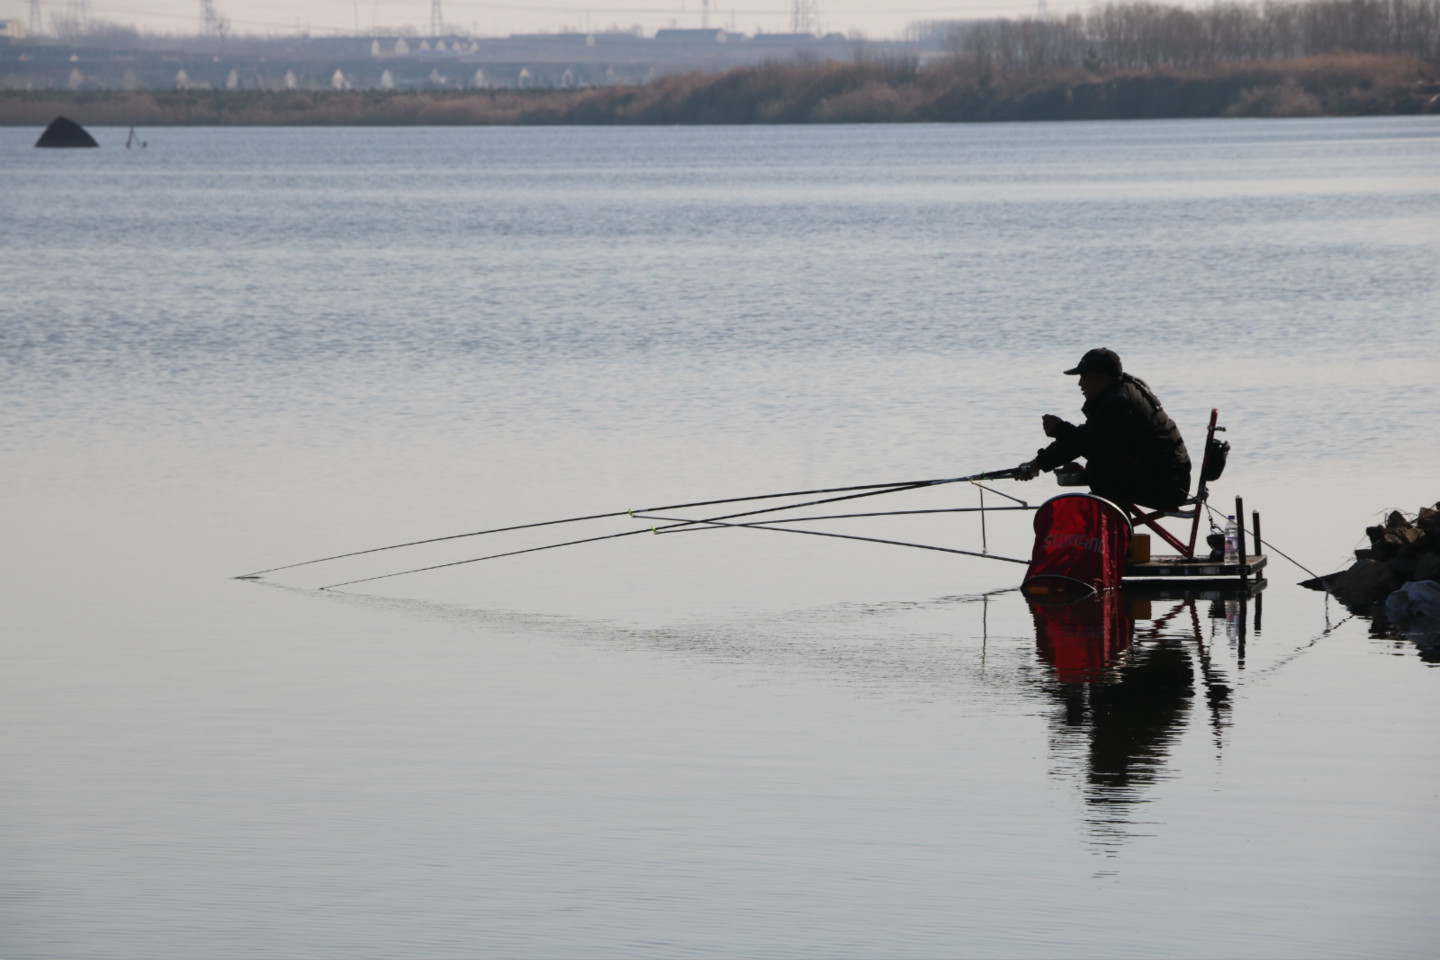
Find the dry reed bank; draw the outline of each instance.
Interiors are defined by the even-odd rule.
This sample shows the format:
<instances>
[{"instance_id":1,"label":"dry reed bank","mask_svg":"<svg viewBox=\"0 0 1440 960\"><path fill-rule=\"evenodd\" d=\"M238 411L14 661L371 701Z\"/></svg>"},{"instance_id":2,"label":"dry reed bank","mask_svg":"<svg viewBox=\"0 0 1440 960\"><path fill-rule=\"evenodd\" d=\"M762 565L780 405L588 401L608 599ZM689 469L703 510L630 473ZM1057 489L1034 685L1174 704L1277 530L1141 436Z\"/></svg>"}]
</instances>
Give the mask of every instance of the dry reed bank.
<instances>
[{"instance_id":1,"label":"dry reed bank","mask_svg":"<svg viewBox=\"0 0 1440 960\"><path fill-rule=\"evenodd\" d=\"M1413 57L1337 54L1293 60L1097 71L1075 66L1014 72L971 69L959 62L921 70L911 63L864 62L766 65L721 73L669 76L642 86L573 90L385 92L156 91L114 92L6 92L0 95L0 124L40 126L62 114L87 125L408 125L703 124L1016 121L1229 117L1276 117L1440 113L1440 66Z\"/></svg>"},{"instance_id":2,"label":"dry reed bank","mask_svg":"<svg viewBox=\"0 0 1440 960\"><path fill-rule=\"evenodd\" d=\"M969 21L948 26L949 58L922 69L912 59L768 64L720 73L670 76L639 86L582 89L367 92L235 91L48 92L0 94L0 124L39 125L62 113L82 123L101 125L470 125L497 124L707 124L990 121L1440 113L1440 0L1221 0L1196 9L1144 0L1114 0L1069 16Z\"/></svg>"}]
</instances>

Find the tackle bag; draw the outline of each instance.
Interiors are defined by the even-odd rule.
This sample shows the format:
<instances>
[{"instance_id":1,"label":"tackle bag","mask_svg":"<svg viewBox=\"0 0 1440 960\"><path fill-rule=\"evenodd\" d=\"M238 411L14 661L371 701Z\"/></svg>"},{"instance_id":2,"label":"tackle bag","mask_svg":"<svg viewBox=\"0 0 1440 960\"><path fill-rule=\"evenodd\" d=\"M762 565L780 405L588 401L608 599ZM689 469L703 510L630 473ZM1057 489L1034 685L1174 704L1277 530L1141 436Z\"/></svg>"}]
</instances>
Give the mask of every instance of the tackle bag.
<instances>
[{"instance_id":1,"label":"tackle bag","mask_svg":"<svg viewBox=\"0 0 1440 960\"><path fill-rule=\"evenodd\" d=\"M1208 437L1200 478L1202 483L1207 483L1219 479L1225 468L1230 450L1230 444L1226 441L1217 438L1212 435Z\"/></svg>"}]
</instances>

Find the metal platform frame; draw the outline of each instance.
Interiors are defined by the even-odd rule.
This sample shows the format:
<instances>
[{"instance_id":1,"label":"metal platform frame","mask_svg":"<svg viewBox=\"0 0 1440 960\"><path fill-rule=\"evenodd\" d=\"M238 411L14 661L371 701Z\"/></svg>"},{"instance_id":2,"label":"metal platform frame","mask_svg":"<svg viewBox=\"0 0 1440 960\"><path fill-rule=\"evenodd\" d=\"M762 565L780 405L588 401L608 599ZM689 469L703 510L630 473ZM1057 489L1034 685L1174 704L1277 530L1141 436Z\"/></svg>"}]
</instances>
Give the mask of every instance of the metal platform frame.
<instances>
[{"instance_id":1,"label":"metal platform frame","mask_svg":"<svg viewBox=\"0 0 1440 960\"><path fill-rule=\"evenodd\" d=\"M1237 546L1238 557L1234 563L1195 557L1202 512L1206 509L1212 442L1215 434L1227 428L1218 425L1218 408L1212 408L1207 431L1199 484L1195 495L1180 505L1189 509L1144 511L1132 503L1120 503L1132 525L1132 531L1138 526L1148 527L1179 552L1179 556L1157 556L1144 563L1128 562L1123 575L1124 582L1161 579L1166 580L1247 582L1257 577L1268 561L1264 554L1248 555L1243 497L1236 496ZM1183 541L1159 524L1161 519L1188 519L1192 521L1188 541ZM1253 513L1253 530L1257 545L1261 542L1259 512Z\"/></svg>"}]
</instances>

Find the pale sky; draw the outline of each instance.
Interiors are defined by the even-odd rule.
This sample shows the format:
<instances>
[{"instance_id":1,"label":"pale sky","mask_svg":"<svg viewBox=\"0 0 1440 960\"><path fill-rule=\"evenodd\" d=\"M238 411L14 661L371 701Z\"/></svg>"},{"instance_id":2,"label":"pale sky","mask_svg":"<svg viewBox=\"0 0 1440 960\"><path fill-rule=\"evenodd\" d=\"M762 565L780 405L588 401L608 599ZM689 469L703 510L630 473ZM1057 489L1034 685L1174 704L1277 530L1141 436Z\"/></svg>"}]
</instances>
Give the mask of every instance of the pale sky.
<instances>
[{"instance_id":1,"label":"pale sky","mask_svg":"<svg viewBox=\"0 0 1440 960\"><path fill-rule=\"evenodd\" d=\"M700 27L702 0L507 0L441 0L446 25L457 32L497 37L519 32L546 32L640 26L648 33L663 27ZM231 22L233 33L254 34L295 33L298 28L316 34L369 32L373 28L410 26L424 33L429 23L432 0L213 0L218 11ZM870 0L814 0L824 31L860 32L877 39L897 36L912 20L1034 14L1037 0L893 0L889 4ZM201 0L89 0L90 16L156 32L192 34L198 32ZM711 24L744 33L789 31L791 23L792 0L711 0ZM0 19L17 18L29 22L30 0L0 0ZM75 0L40 0L47 29L51 14L63 14ZM1089 8L1090 0L1049 0L1051 13Z\"/></svg>"}]
</instances>

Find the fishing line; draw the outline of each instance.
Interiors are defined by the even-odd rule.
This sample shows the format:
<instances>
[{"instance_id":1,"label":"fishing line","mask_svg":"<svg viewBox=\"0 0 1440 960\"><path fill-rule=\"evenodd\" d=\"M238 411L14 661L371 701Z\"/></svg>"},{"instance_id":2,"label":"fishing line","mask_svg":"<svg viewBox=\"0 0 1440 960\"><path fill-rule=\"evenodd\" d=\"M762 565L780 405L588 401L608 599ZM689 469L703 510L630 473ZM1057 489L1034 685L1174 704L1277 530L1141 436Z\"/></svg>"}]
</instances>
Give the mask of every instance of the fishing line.
<instances>
[{"instance_id":1,"label":"fishing line","mask_svg":"<svg viewBox=\"0 0 1440 960\"><path fill-rule=\"evenodd\" d=\"M775 532L780 532L854 540L873 543L893 545L992 559L1027 565L1029 561L958 549L894 540L838 533L773 526L774 521L742 524L725 523L717 520L684 521L684 522L704 524L715 528L746 529ZM650 519L675 522L678 518L657 516L646 516L642 519Z\"/></svg>"},{"instance_id":2,"label":"fishing line","mask_svg":"<svg viewBox=\"0 0 1440 960\"><path fill-rule=\"evenodd\" d=\"M351 585L415 573L424 572L509 556L513 556L567 546L618 538L644 533L653 532L649 529L640 529L546 545L433 565L323 586L320 590L325 591Z\"/></svg>"},{"instance_id":3,"label":"fishing line","mask_svg":"<svg viewBox=\"0 0 1440 960\"><path fill-rule=\"evenodd\" d=\"M1010 500L1021 505L1022 508L1031 509L1038 509L1029 506L1028 501L1022 499L985 485L973 479L968 481L981 490L993 493Z\"/></svg>"},{"instance_id":4,"label":"fishing line","mask_svg":"<svg viewBox=\"0 0 1440 960\"><path fill-rule=\"evenodd\" d=\"M1256 542L1262 546L1271 548L1282 557L1315 579L1321 579L1320 576L1282 551L1271 542L1262 539L1252 531L1250 531ZM1212 520L1222 515L1207 502L1204 506L1210 514ZM1237 519L1237 523L1243 526L1243 519Z\"/></svg>"},{"instance_id":5,"label":"fishing line","mask_svg":"<svg viewBox=\"0 0 1440 960\"><path fill-rule=\"evenodd\" d=\"M699 506L820 493L859 490L865 491L836 497L828 497L804 503L769 507L699 520L683 520L672 523L669 527L634 530L568 541L420 567L328 585L319 589L325 590L406 575L580 544L625 537L647 532L658 533L671 527L683 527L706 523L714 523L766 513L800 508L946 484L1014 475L1014 470L979 474L967 477L918 481L894 485L866 485L802 492L731 498L686 505ZM642 508L581 519L597 519L601 517L633 517L637 514L666 508ZM538 524L530 524L504 529L518 529L567 522L562 520Z\"/></svg>"},{"instance_id":6,"label":"fishing line","mask_svg":"<svg viewBox=\"0 0 1440 960\"><path fill-rule=\"evenodd\" d=\"M756 521L754 525L823 520L900 516L930 514L1011 511L1032 511L1039 508L1027 505L1018 507L962 508L939 508L840 514L808 516ZM666 533L681 533L701 531L712 528L700 526L688 529L667 530ZM641 516L637 510L636 517Z\"/></svg>"},{"instance_id":7,"label":"fishing line","mask_svg":"<svg viewBox=\"0 0 1440 960\"><path fill-rule=\"evenodd\" d=\"M438 564L328 585L319 589L326 590L393 577L429 571L505 557L543 551L550 549L630 536L648 532L653 533L661 532L653 527L639 529L510 551L474 558ZM785 509L790 509L789 505L766 510L752 511L716 518L720 520ZM848 499L855 496L867 496L892 490L882 490L819 501L817 503ZM606 516L624 516L635 518L637 511L632 510ZM682 526L703 521L680 521L676 526Z\"/></svg>"},{"instance_id":8,"label":"fishing line","mask_svg":"<svg viewBox=\"0 0 1440 960\"><path fill-rule=\"evenodd\" d=\"M633 515L634 509L528 523L430 538L365 549L268 568L236 577L236 579L255 579L269 573L385 551L458 539L557 525ZM990 479L1004 479L1014 475L1015 470L1006 470L953 479L880 483L745 496L686 503L638 508L644 511L665 511L759 500L887 488L912 489L935 484Z\"/></svg>"}]
</instances>

